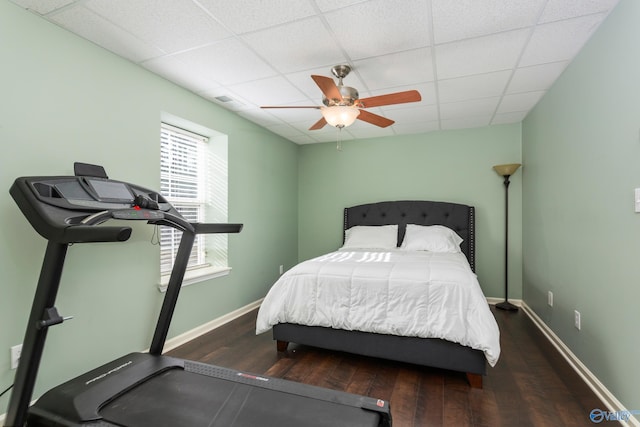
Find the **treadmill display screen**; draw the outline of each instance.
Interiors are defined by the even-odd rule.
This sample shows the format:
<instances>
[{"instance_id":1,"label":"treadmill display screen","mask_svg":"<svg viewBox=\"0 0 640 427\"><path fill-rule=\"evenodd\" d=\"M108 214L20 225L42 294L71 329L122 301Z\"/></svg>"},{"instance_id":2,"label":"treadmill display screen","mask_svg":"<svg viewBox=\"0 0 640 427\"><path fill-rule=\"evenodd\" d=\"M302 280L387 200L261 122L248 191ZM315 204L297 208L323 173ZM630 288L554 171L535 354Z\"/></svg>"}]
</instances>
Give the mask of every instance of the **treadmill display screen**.
<instances>
[{"instance_id":1,"label":"treadmill display screen","mask_svg":"<svg viewBox=\"0 0 640 427\"><path fill-rule=\"evenodd\" d=\"M82 187L78 181L69 181L56 184L55 187L62 195L65 199L82 200L93 200L90 194Z\"/></svg>"},{"instance_id":2,"label":"treadmill display screen","mask_svg":"<svg viewBox=\"0 0 640 427\"><path fill-rule=\"evenodd\" d=\"M100 199L127 201L133 201L133 196L128 188L124 183L109 181L88 179L89 183Z\"/></svg>"}]
</instances>

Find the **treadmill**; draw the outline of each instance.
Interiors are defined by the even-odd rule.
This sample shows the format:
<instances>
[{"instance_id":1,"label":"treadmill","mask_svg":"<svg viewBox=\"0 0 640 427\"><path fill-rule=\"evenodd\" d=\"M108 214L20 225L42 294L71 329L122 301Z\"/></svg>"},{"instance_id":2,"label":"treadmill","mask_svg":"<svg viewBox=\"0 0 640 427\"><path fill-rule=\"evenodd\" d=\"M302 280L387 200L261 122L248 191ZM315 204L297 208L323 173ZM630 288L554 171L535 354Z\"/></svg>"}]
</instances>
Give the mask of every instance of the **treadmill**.
<instances>
[{"instance_id":1,"label":"treadmill","mask_svg":"<svg viewBox=\"0 0 640 427\"><path fill-rule=\"evenodd\" d=\"M228 427L263 426L308 426L391 427L390 402L162 355L163 349L195 236L210 233L240 233L243 224L190 223L159 193L134 184L110 179L101 166L75 163L73 176L22 177L15 180L9 192L33 228L48 241L23 343L23 348L4 426L14 426L175 427L223 426ZM120 221L137 221L172 227L183 233L150 348L149 353L131 353L60 385L43 394L34 405L30 405L48 329L65 321L54 306L68 245L91 242L126 242L133 229Z\"/></svg>"}]
</instances>

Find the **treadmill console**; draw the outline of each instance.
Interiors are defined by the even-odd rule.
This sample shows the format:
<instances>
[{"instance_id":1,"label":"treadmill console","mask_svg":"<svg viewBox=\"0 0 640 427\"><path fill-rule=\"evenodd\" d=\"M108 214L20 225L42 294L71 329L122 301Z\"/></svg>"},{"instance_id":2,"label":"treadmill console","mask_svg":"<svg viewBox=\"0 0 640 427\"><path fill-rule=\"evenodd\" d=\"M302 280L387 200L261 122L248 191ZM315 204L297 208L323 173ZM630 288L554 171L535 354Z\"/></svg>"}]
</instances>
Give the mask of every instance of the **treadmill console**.
<instances>
[{"instance_id":1,"label":"treadmill console","mask_svg":"<svg viewBox=\"0 0 640 427\"><path fill-rule=\"evenodd\" d=\"M86 177L47 177L43 178L27 178L28 183L37 199L43 203L71 210L82 211L99 211L119 209L126 209L134 207L136 198L153 201L157 204L156 210L169 211L172 207L162 196L155 192L124 182L102 178Z\"/></svg>"},{"instance_id":2,"label":"treadmill console","mask_svg":"<svg viewBox=\"0 0 640 427\"><path fill-rule=\"evenodd\" d=\"M25 216L38 233L47 239L62 243L69 243L99 241L123 241L129 238L131 231L130 227L93 227L110 219L129 220L145 220L155 224L167 225L182 230L194 231L193 226L159 193L131 183L110 179L105 177L83 176L25 177L17 178L11 188L10 193Z\"/></svg>"}]
</instances>

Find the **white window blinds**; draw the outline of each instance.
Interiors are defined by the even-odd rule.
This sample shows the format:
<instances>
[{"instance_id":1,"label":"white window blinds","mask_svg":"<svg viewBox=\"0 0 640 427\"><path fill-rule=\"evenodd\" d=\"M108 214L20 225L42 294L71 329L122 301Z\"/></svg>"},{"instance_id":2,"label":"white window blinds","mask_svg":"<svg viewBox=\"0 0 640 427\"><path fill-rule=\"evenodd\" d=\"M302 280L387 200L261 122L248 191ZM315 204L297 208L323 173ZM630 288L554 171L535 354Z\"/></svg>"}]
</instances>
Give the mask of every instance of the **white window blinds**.
<instances>
[{"instance_id":1,"label":"white window blinds","mask_svg":"<svg viewBox=\"0 0 640 427\"><path fill-rule=\"evenodd\" d=\"M162 123L161 128L161 194L190 222L204 222L206 172L205 167L206 161L205 148L208 138L191 132ZM160 236L161 257L160 262L162 275L167 274L171 271L182 233L172 228L162 226ZM204 235L197 235L189 260L188 269L206 266Z\"/></svg>"}]
</instances>

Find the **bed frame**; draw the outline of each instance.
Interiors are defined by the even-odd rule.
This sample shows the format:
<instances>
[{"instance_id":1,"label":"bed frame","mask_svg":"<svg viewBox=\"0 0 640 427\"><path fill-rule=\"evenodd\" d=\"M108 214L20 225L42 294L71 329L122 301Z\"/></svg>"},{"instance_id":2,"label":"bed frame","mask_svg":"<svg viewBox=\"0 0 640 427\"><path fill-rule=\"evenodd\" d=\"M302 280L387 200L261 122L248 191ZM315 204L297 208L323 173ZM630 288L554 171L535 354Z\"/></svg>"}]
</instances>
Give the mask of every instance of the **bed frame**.
<instances>
[{"instance_id":1,"label":"bed frame","mask_svg":"<svg viewBox=\"0 0 640 427\"><path fill-rule=\"evenodd\" d=\"M284 323L273 326L273 337L277 342L277 350L281 352L286 351L289 342L327 349L456 371L465 373L472 388L482 388L483 375L486 375L486 359L482 351L441 339L397 336ZM398 224L398 242L402 242L407 224L432 225L444 225L455 231L464 239L460 248L467 258L471 267L475 272L475 240L474 207L455 203L427 201L389 201L355 206L344 209L344 230L357 225L383 225Z\"/></svg>"}]
</instances>

